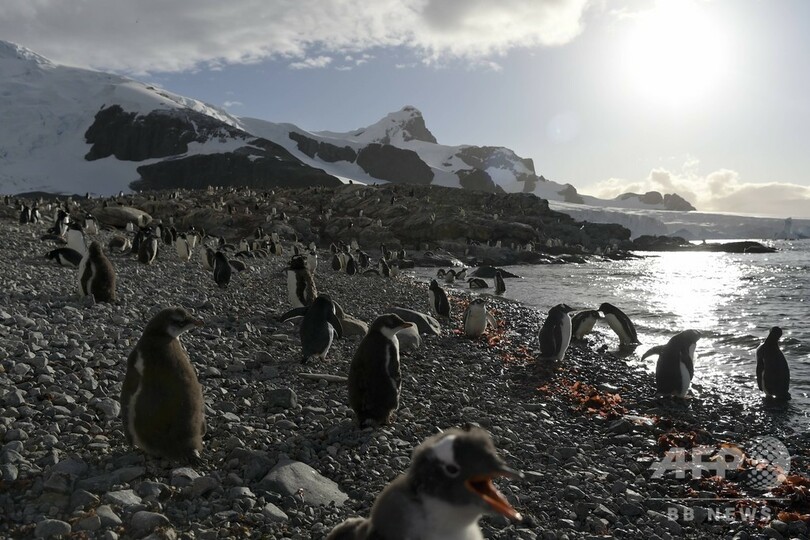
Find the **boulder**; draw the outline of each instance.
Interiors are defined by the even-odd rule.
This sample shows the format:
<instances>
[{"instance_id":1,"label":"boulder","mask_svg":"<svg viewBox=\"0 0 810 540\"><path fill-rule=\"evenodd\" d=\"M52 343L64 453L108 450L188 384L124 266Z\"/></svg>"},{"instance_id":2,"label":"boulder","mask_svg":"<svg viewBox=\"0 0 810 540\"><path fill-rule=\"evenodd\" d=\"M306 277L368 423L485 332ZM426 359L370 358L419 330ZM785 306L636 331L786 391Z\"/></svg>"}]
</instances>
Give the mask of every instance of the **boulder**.
<instances>
[{"instance_id":1,"label":"boulder","mask_svg":"<svg viewBox=\"0 0 810 540\"><path fill-rule=\"evenodd\" d=\"M386 313L392 313L397 315L407 322L411 322L417 325L417 328L420 334L441 335L441 325L435 318L427 314L406 308L395 306L386 309Z\"/></svg>"},{"instance_id":2,"label":"boulder","mask_svg":"<svg viewBox=\"0 0 810 540\"><path fill-rule=\"evenodd\" d=\"M274 492L287 497L301 497L305 504L314 506L327 505L333 503L337 506L342 506L349 497L341 491L335 482L323 476L308 465L283 457L259 484L259 488Z\"/></svg>"},{"instance_id":3,"label":"boulder","mask_svg":"<svg viewBox=\"0 0 810 540\"><path fill-rule=\"evenodd\" d=\"M93 211L93 215L104 225L123 228L129 223L133 222L137 225L143 226L147 225L152 221L152 217L144 211L139 209L126 206L109 206L105 207L98 207Z\"/></svg>"}]
</instances>

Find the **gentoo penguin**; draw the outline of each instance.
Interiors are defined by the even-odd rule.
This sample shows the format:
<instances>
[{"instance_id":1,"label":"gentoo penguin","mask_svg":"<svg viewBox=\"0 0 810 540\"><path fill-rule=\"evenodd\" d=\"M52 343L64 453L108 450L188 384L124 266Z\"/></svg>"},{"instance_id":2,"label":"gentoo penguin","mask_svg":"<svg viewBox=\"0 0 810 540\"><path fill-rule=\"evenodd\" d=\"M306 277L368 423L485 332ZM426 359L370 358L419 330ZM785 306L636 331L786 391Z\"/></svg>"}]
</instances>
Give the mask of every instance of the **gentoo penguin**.
<instances>
[{"instance_id":1,"label":"gentoo penguin","mask_svg":"<svg viewBox=\"0 0 810 540\"><path fill-rule=\"evenodd\" d=\"M369 328L368 332L359 345L355 353L349 370L348 381L349 399L350 405L356 414L361 428L368 419L381 424L388 423L392 412L398 407L401 381L399 353L399 343L395 333L414 325L393 314L386 314L377 318Z\"/></svg>"},{"instance_id":2,"label":"gentoo penguin","mask_svg":"<svg viewBox=\"0 0 810 540\"><path fill-rule=\"evenodd\" d=\"M91 214L85 214L84 227L84 233L91 235L97 235L99 231L98 223L96 218Z\"/></svg>"},{"instance_id":3,"label":"gentoo penguin","mask_svg":"<svg viewBox=\"0 0 810 540\"><path fill-rule=\"evenodd\" d=\"M127 238L123 236L117 235L110 240L108 244L108 248L110 252L124 253L131 249L131 241Z\"/></svg>"},{"instance_id":4,"label":"gentoo penguin","mask_svg":"<svg viewBox=\"0 0 810 540\"><path fill-rule=\"evenodd\" d=\"M311 305L317 296L317 290L313 279L306 265L306 260L301 256L291 258L289 267L286 269L288 298L293 307L302 307Z\"/></svg>"},{"instance_id":5,"label":"gentoo penguin","mask_svg":"<svg viewBox=\"0 0 810 540\"><path fill-rule=\"evenodd\" d=\"M219 251L215 254L213 269L213 274L214 280L220 288L226 288L230 282L232 270L226 255L223 252Z\"/></svg>"},{"instance_id":6,"label":"gentoo penguin","mask_svg":"<svg viewBox=\"0 0 810 540\"><path fill-rule=\"evenodd\" d=\"M449 269L445 272L444 277L444 282L448 284L452 284L455 281L456 277L456 273L454 269Z\"/></svg>"},{"instance_id":7,"label":"gentoo penguin","mask_svg":"<svg viewBox=\"0 0 810 540\"><path fill-rule=\"evenodd\" d=\"M87 246L82 227L78 222L70 222L68 226L67 235L67 246L84 255L87 251Z\"/></svg>"},{"instance_id":8,"label":"gentoo penguin","mask_svg":"<svg viewBox=\"0 0 810 540\"><path fill-rule=\"evenodd\" d=\"M442 268L439 268L436 275L437 278L441 278L445 276L446 275L446 271Z\"/></svg>"},{"instance_id":9,"label":"gentoo penguin","mask_svg":"<svg viewBox=\"0 0 810 540\"><path fill-rule=\"evenodd\" d=\"M31 211L29 207L24 203L19 215L19 224L28 224L31 220Z\"/></svg>"},{"instance_id":10,"label":"gentoo penguin","mask_svg":"<svg viewBox=\"0 0 810 540\"><path fill-rule=\"evenodd\" d=\"M496 270L495 275L495 294L500 296L504 294L506 290L505 282L504 282L502 274L500 270Z\"/></svg>"},{"instance_id":11,"label":"gentoo penguin","mask_svg":"<svg viewBox=\"0 0 810 540\"><path fill-rule=\"evenodd\" d=\"M481 297L473 299L463 314L463 326L464 332L467 337L475 338L481 336L486 330L488 324L495 329L497 323L492 315L488 312L486 299Z\"/></svg>"},{"instance_id":12,"label":"gentoo penguin","mask_svg":"<svg viewBox=\"0 0 810 540\"><path fill-rule=\"evenodd\" d=\"M759 389L765 393L767 398L774 398L780 400L787 400L792 398L789 392L790 378L790 371L786 360L779 346L779 340L782 335L781 327L773 327L765 341L756 350L757 363L756 370L757 381Z\"/></svg>"},{"instance_id":13,"label":"gentoo penguin","mask_svg":"<svg viewBox=\"0 0 810 540\"><path fill-rule=\"evenodd\" d=\"M339 338L343 338L343 327L336 315L336 306L328 295L319 295L307 309L300 327L300 337L303 357L301 361L306 362L311 358L325 359L333 341L335 333Z\"/></svg>"},{"instance_id":14,"label":"gentoo penguin","mask_svg":"<svg viewBox=\"0 0 810 540\"><path fill-rule=\"evenodd\" d=\"M343 267L341 255L343 254L341 253L335 253L332 257L331 266L332 270L337 271L341 271Z\"/></svg>"},{"instance_id":15,"label":"gentoo penguin","mask_svg":"<svg viewBox=\"0 0 810 540\"><path fill-rule=\"evenodd\" d=\"M314 249L310 249L306 259L307 268L312 275L316 274L317 266L317 251Z\"/></svg>"},{"instance_id":16,"label":"gentoo penguin","mask_svg":"<svg viewBox=\"0 0 810 540\"><path fill-rule=\"evenodd\" d=\"M609 303L602 303L598 309L604 314L605 320L619 338L621 346L627 346L639 344L637 337L635 326L626 314L618 308Z\"/></svg>"},{"instance_id":17,"label":"gentoo penguin","mask_svg":"<svg viewBox=\"0 0 810 540\"><path fill-rule=\"evenodd\" d=\"M471 289L475 289L488 288L489 286L486 281L480 278L468 278L468 284Z\"/></svg>"},{"instance_id":18,"label":"gentoo penguin","mask_svg":"<svg viewBox=\"0 0 810 540\"><path fill-rule=\"evenodd\" d=\"M55 249L47 253L45 257L49 259L54 260L61 266L64 266L78 268L83 258L82 254L70 248L64 247Z\"/></svg>"},{"instance_id":19,"label":"gentoo penguin","mask_svg":"<svg viewBox=\"0 0 810 540\"><path fill-rule=\"evenodd\" d=\"M149 232L143 235L138 248L138 258L139 262L148 265L152 263L157 255L159 243L157 238L152 235L151 232Z\"/></svg>"},{"instance_id":20,"label":"gentoo penguin","mask_svg":"<svg viewBox=\"0 0 810 540\"><path fill-rule=\"evenodd\" d=\"M456 273L455 276L455 280L462 280L466 279L467 268L463 268L463 269Z\"/></svg>"},{"instance_id":21,"label":"gentoo penguin","mask_svg":"<svg viewBox=\"0 0 810 540\"><path fill-rule=\"evenodd\" d=\"M81 297L92 295L96 302L112 302L116 300L116 275L112 264L103 252L101 244L97 241L93 241L79 264L78 278L79 292Z\"/></svg>"},{"instance_id":22,"label":"gentoo penguin","mask_svg":"<svg viewBox=\"0 0 810 540\"><path fill-rule=\"evenodd\" d=\"M385 258L379 258L378 268L380 273L383 277L392 277L391 268L387 263Z\"/></svg>"},{"instance_id":23,"label":"gentoo penguin","mask_svg":"<svg viewBox=\"0 0 810 540\"><path fill-rule=\"evenodd\" d=\"M440 287L437 281L432 279L429 288L429 301L431 311L435 317L449 318L450 316L451 308L445 291Z\"/></svg>"},{"instance_id":24,"label":"gentoo penguin","mask_svg":"<svg viewBox=\"0 0 810 540\"><path fill-rule=\"evenodd\" d=\"M424 540L454 539L461 540L483 540L478 521L485 512L495 511L511 519L520 521L522 517L496 488L492 480L499 477L522 478L523 474L508 467L498 453L488 433L480 428L474 427L468 430L450 429L428 438L413 451L411 464L407 471L392 481L375 500L369 518L351 518L339 525L327 536L327 540L369 540L374 539L397 540L417 539Z\"/></svg>"},{"instance_id":25,"label":"gentoo penguin","mask_svg":"<svg viewBox=\"0 0 810 540\"><path fill-rule=\"evenodd\" d=\"M577 340L582 340L586 334L591 332L596 322L602 317L602 312L595 310L584 310L576 313L572 318L572 339Z\"/></svg>"},{"instance_id":26,"label":"gentoo penguin","mask_svg":"<svg viewBox=\"0 0 810 540\"><path fill-rule=\"evenodd\" d=\"M354 258L351 254L345 254L346 265L345 266L346 273L349 275L355 275L358 271L357 264Z\"/></svg>"},{"instance_id":27,"label":"gentoo penguin","mask_svg":"<svg viewBox=\"0 0 810 540\"><path fill-rule=\"evenodd\" d=\"M163 309L147 325L140 339L129 356L120 399L123 427L128 442L149 454L174 460L199 462L202 439L205 432L204 405L201 386L186 352L178 337L195 326L201 326L202 322L192 316L181 307Z\"/></svg>"},{"instance_id":28,"label":"gentoo penguin","mask_svg":"<svg viewBox=\"0 0 810 540\"><path fill-rule=\"evenodd\" d=\"M177 239L175 241L175 249L177 254L181 261L187 262L191 259L192 253L192 249L190 244L187 239L186 234L183 233L178 235Z\"/></svg>"},{"instance_id":29,"label":"gentoo penguin","mask_svg":"<svg viewBox=\"0 0 810 540\"><path fill-rule=\"evenodd\" d=\"M205 269L209 270L213 270L214 266L215 258L215 251L211 248L207 246L203 246L203 249L199 250L200 255L200 259L202 264Z\"/></svg>"},{"instance_id":30,"label":"gentoo penguin","mask_svg":"<svg viewBox=\"0 0 810 540\"><path fill-rule=\"evenodd\" d=\"M561 361L570 343L572 330L571 318L569 314L573 309L565 304L558 304L551 308L546 319L539 332L540 352L542 357Z\"/></svg>"},{"instance_id":31,"label":"gentoo penguin","mask_svg":"<svg viewBox=\"0 0 810 540\"><path fill-rule=\"evenodd\" d=\"M160 236L165 245L171 246L175 242L171 231L169 227L164 227Z\"/></svg>"},{"instance_id":32,"label":"gentoo penguin","mask_svg":"<svg viewBox=\"0 0 810 540\"><path fill-rule=\"evenodd\" d=\"M657 396L673 396L684 398L689 388L694 372L694 356L696 344L701 335L697 330L687 330L677 334L670 339L667 344L656 346L644 353L642 360L652 355L659 355L655 371Z\"/></svg>"}]
</instances>

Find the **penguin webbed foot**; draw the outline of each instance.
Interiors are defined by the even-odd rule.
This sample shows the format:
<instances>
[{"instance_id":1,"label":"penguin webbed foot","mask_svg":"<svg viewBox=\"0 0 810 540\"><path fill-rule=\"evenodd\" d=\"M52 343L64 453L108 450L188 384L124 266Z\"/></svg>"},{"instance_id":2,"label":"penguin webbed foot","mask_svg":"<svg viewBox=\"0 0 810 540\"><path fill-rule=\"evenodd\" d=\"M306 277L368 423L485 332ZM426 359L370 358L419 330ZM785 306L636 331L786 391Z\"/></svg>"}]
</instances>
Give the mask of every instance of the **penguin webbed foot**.
<instances>
[{"instance_id":1,"label":"penguin webbed foot","mask_svg":"<svg viewBox=\"0 0 810 540\"><path fill-rule=\"evenodd\" d=\"M187 464L193 466L197 467L198 466L203 465L204 461L201 456L198 450L194 450L186 456L184 460Z\"/></svg>"}]
</instances>

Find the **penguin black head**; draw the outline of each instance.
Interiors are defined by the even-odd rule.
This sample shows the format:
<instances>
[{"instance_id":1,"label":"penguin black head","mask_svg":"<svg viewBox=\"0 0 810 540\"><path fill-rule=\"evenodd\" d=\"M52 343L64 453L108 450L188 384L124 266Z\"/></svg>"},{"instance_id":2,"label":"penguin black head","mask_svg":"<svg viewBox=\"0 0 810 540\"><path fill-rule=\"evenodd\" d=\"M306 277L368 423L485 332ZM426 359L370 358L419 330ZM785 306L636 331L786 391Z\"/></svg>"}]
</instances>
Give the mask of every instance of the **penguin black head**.
<instances>
[{"instance_id":1,"label":"penguin black head","mask_svg":"<svg viewBox=\"0 0 810 540\"><path fill-rule=\"evenodd\" d=\"M778 342L778 340L782 337L783 333L782 329L780 327L776 326L772 327L769 333L767 340L770 341L774 341Z\"/></svg>"},{"instance_id":2,"label":"penguin black head","mask_svg":"<svg viewBox=\"0 0 810 540\"><path fill-rule=\"evenodd\" d=\"M429 289L434 291L440 288L440 287L436 279L432 279L430 283Z\"/></svg>"},{"instance_id":3,"label":"penguin black head","mask_svg":"<svg viewBox=\"0 0 810 540\"><path fill-rule=\"evenodd\" d=\"M309 309L319 311L327 314L330 313L335 313L336 308L334 303L328 295L324 294L320 294L314 301L312 305Z\"/></svg>"},{"instance_id":4,"label":"penguin black head","mask_svg":"<svg viewBox=\"0 0 810 540\"><path fill-rule=\"evenodd\" d=\"M306 262L306 258L300 255L298 255L291 258L289 265L289 270L303 270L307 268Z\"/></svg>"},{"instance_id":5,"label":"penguin black head","mask_svg":"<svg viewBox=\"0 0 810 540\"><path fill-rule=\"evenodd\" d=\"M474 299L470 302L471 307L472 305L486 307L487 303L487 299L482 297L478 297Z\"/></svg>"},{"instance_id":6,"label":"penguin black head","mask_svg":"<svg viewBox=\"0 0 810 540\"><path fill-rule=\"evenodd\" d=\"M163 336L167 335L172 338L176 338L191 329L203 325L203 321L194 317L181 307L174 307L172 308L167 308L161 311L151 319L144 331L144 336L151 334L158 336Z\"/></svg>"},{"instance_id":7,"label":"penguin black head","mask_svg":"<svg viewBox=\"0 0 810 540\"><path fill-rule=\"evenodd\" d=\"M492 480L499 477L520 478L523 474L510 468L499 455L488 433L483 429L471 426L468 430L452 429L428 438L414 450L410 467L407 476L417 492L437 498L454 506L473 507L482 510L493 510L512 519L521 520L521 516L509 503L493 484Z\"/></svg>"},{"instance_id":8,"label":"penguin black head","mask_svg":"<svg viewBox=\"0 0 810 540\"><path fill-rule=\"evenodd\" d=\"M93 258L97 258L103 256L103 250L101 244L97 241L92 241L88 249L89 256Z\"/></svg>"},{"instance_id":9,"label":"penguin black head","mask_svg":"<svg viewBox=\"0 0 810 540\"><path fill-rule=\"evenodd\" d=\"M564 315L574 311L574 308L572 308L566 304L562 303L554 306L548 311L548 316L554 320L561 320Z\"/></svg>"},{"instance_id":10,"label":"penguin black head","mask_svg":"<svg viewBox=\"0 0 810 540\"><path fill-rule=\"evenodd\" d=\"M378 331L388 336L393 335L398 331L414 326L413 324L405 321L397 315L393 314L386 314L377 318L372 324L369 329L371 331Z\"/></svg>"}]
</instances>

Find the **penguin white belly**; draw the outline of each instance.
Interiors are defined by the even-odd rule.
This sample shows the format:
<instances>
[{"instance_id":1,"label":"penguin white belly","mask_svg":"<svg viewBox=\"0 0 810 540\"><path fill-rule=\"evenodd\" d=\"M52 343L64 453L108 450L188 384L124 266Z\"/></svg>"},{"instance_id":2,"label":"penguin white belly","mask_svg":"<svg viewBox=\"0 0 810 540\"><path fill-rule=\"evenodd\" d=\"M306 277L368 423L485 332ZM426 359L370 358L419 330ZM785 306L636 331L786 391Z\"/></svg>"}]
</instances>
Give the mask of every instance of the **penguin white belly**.
<instances>
[{"instance_id":1,"label":"penguin white belly","mask_svg":"<svg viewBox=\"0 0 810 540\"><path fill-rule=\"evenodd\" d=\"M605 313L605 320L613 331L616 333L620 340L620 342L628 342L632 341L632 340L619 320L614 314L610 313Z\"/></svg>"},{"instance_id":2,"label":"penguin white belly","mask_svg":"<svg viewBox=\"0 0 810 540\"><path fill-rule=\"evenodd\" d=\"M315 356L318 356L323 359L325 359L330 349L333 342L336 331L331 324L327 323L328 331L328 340L326 345L323 351Z\"/></svg>"},{"instance_id":3,"label":"penguin white belly","mask_svg":"<svg viewBox=\"0 0 810 540\"><path fill-rule=\"evenodd\" d=\"M680 364L681 386L680 397L686 397L691 381L691 377L688 369L685 363L681 362Z\"/></svg>"},{"instance_id":4,"label":"penguin white belly","mask_svg":"<svg viewBox=\"0 0 810 540\"><path fill-rule=\"evenodd\" d=\"M317 263L317 256L313 255L309 255L307 258L307 266L310 273L314 275L316 273Z\"/></svg>"},{"instance_id":5,"label":"penguin white belly","mask_svg":"<svg viewBox=\"0 0 810 540\"><path fill-rule=\"evenodd\" d=\"M287 271L287 285L288 299L293 307L303 307L303 304L300 300L297 295L297 277L294 271Z\"/></svg>"},{"instance_id":6,"label":"penguin white belly","mask_svg":"<svg viewBox=\"0 0 810 540\"><path fill-rule=\"evenodd\" d=\"M583 321L577 329L576 334L576 339L581 339L592 331L594 326L596 322L596 318L592 317L588 317Z\"/></svg>"},{"instance_id":7,"label":"penguin white belly","mask_svg":"<svg viewBox=\"0 0 810 540\"><path fill-rule=\"evenodd\" d=\"M430 309L434 316L438 317L439 316L437 308L437 301L435 292L433 290L429 290Z\"/></svg>"},{"instance_id":8,"label":"penguin white belly","mask_svg":"<svg viewBox=\"0 0 810 540\"><path fill-rule=\"evenodd\" d=\"M413 537L425 540L483 540L483 536L477 522L481 515L479 508L453 505L436 498L425 496L423 508L425 509L423 519L416 524Z\"/></svg>"},{"instance_id":9,"label":"penguin white belly","mask_svg":"<svg viewBox=\"0 0 810 540\"><path fill-rule=\"evenodd\" d=\"M560 349L557 356L558 361L562 360L570 344L572 329L571 317L567 314L563 314L561 325L561 336L562 340L560 345Z\"/></svg>"},{"instance_id":10,"label":"penguin white belly","mask_svg":"<svg viewBox=\"0 0 810 540\"><path fill-rule=\"evenodd\" d=\"M82 282L82 277L84 273L89 260L88 254L85 254L81 261L79 265L78 274L78 288L80 296L85 296L88 294L89 288L86 291Z\"/></svg>"},{"instance_id":11,"label":"penguin white belly","mask_svg":"<svg viewBox=\"0 0 810 540\"><path fill-rule=\"evenodd\" d=\"M465 322L465 333L469 336L479 336L486 331L487 321L486 312L479 309L474 309L469 312Z\"/></svg>"}]
</instances>

